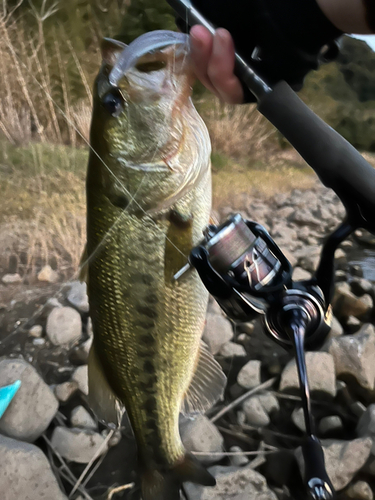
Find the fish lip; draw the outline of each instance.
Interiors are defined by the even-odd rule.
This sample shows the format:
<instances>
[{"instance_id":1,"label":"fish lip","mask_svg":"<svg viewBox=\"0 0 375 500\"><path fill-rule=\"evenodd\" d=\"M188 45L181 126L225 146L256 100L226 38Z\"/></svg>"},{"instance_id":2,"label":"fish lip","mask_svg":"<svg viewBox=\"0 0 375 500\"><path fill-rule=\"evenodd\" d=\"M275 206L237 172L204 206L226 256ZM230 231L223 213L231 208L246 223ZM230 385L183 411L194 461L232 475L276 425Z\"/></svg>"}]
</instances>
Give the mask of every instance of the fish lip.
<instances>
[{"instance_id":1,"label":"fish lip","mask_svg":"<svg viewBox=\"0 0 375 500\"><path fill-rule=\"evenodd\" d=\"M136 60L143 55L150 52L157 51L172 45L185 45L188 51L190 46L189 41L189 36L181 33L165 30L156 30L144 34L137 38L124 49L119 59L110 72L108 80L112 86L117 86L118 82L134 64Z\"/></svg>"}]
</instances>

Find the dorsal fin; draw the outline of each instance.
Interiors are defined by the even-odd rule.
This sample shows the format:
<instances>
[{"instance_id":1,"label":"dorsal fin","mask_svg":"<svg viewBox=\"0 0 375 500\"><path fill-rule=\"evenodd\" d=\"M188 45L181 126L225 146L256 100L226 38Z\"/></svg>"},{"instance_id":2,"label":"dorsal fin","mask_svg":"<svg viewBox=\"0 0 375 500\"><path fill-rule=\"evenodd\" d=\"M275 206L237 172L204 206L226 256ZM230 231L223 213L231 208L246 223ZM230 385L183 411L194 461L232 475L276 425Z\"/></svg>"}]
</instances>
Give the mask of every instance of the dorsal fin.
<instances>
[{"instance_id":1,"label":"dorsal fin","mask_svg":"<svg viewBox=\"0 0 375 500\"><path fill-rule=\"evenodd\" d=\"M209 351L207 346L202 340L199 351L196 369L181 408L181 412L186 416L198 413L204 413L214 405L223 395L226 383L226 377L220 365Z\"/></svg>"},{"instance_id":2,"label":"dorsal fin","mask_svg":"<svg viewBox=\"0 0 375 500\"><path fill-rule=\"evenodd\" d=\"M116 63L120 55L127 46L127 45L120 41L108 38L103 38L101 45L101 51L103 62L108 65L113 67Z\"/></svg>"}]
</instances>

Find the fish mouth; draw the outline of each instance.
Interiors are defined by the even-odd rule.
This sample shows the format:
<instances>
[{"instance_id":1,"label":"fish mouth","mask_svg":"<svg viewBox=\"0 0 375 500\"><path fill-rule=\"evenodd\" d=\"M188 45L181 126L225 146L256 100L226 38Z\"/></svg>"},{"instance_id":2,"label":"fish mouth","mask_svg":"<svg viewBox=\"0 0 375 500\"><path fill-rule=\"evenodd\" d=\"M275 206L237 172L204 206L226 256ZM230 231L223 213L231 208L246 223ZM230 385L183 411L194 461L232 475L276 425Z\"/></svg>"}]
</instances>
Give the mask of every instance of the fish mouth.
<instances>
[{"instance_id":1,"label":"fish mouth","mask_svg":"<svg viewBox=\"0 0 375 500\"><path fill-rule=\"evenodd\" d=\"M181 52L189 53L190 48L189 37L188 35L182 33L165 30L157 30L143 34L127 46L126 46L109 74L109 82L111 86L117 86L120 80L125 74L130 69L134 66L139 58L148 53L157 51L172 45L176 45L181 46Z\"/></svg>"}]
</instances>

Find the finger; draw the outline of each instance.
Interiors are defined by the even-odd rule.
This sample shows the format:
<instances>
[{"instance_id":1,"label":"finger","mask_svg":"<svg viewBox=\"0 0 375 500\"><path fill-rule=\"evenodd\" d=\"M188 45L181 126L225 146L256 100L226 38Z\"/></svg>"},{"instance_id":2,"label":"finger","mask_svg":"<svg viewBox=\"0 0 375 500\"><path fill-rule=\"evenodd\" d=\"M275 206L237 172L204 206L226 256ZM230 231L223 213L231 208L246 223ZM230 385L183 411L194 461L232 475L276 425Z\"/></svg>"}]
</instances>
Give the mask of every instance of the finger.
<instances>
[{"instance_id":1,"label":"finger","mask_svg":"<svg viewBox=\"0 0 375 500\"><path fill-rule=\"evenodd\" d=\"M216 32L213 42L212 51L208 63L207 73L210 83L216 90L222 100L229 103L234 104L242 103L244 99L243 89L239 79L234 75L235 59L235 52L233 40L230 34L227 30L220 28Z\"/></svg>"},{"instance_id":2,"label":"finger","mask_svg":"<svg viewBox=\"0 0 375 500\"><path fill-rule=\"evenodd\" d=\"M190 31L190 41L191 59L194 71L198 79L212 92L217 95L218 95L208 76L207 72L208 64L212 54L213 42L213 37L209 31L204 27L199 25L194 25Z\"/></svg>"}]
</instances>

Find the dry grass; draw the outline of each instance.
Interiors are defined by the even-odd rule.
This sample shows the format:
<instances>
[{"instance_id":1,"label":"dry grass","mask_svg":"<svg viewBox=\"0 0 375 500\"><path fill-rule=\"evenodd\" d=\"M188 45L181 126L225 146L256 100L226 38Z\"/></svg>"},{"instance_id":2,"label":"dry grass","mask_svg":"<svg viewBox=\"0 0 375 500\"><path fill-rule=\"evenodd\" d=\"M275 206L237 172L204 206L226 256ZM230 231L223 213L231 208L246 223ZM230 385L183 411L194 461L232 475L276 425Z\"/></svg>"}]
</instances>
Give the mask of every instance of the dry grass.
<instances>
[{"instance_id":1,"label":"dry grass","mask_svg":"<svg viewBox=\"0 0 375 500\"><path fill-rule=\"evenodd\" d=\"M29 277L36 274L44 264L49 264L58 269L67 279L77 270L85 239L85 186L84 182L87 159L87 151L68 147L31 142L25 147L18 147L2 142L0 152L0 172L2 179L0 190L2 202L0 209L0 268L4 271L9 270L9 262L17 262L15 271L20 272L22 276Z\"/></svg>"},{"instance_id":2,"label":"dry grass","mask_svg":"<svg viewBox=\"0 0 375 500\"><path fill-rule=\"evenodd\" d=\"M274 146L276 139L276 133L274 128L257 110L255 105L232 106L218 102L220 101L211 99L203 106L199 106L209 129L212 145L213 153L223 155L234 160L240 160L253 161L263 156Z\"/></svg>"}]
</instances>

